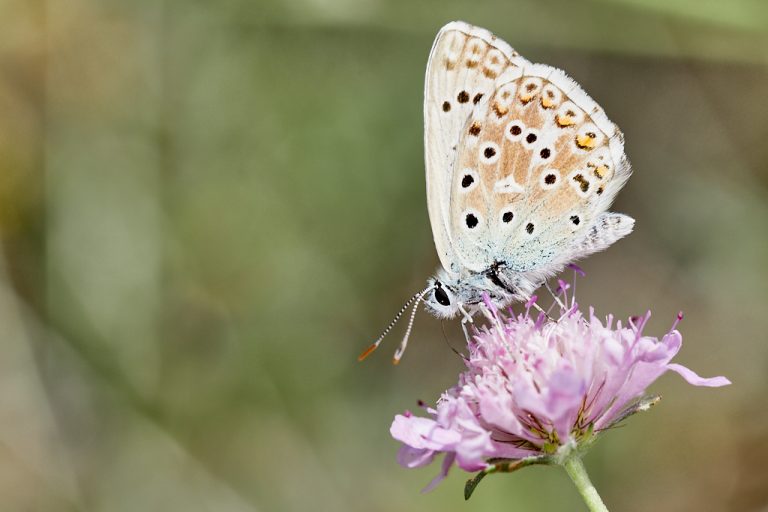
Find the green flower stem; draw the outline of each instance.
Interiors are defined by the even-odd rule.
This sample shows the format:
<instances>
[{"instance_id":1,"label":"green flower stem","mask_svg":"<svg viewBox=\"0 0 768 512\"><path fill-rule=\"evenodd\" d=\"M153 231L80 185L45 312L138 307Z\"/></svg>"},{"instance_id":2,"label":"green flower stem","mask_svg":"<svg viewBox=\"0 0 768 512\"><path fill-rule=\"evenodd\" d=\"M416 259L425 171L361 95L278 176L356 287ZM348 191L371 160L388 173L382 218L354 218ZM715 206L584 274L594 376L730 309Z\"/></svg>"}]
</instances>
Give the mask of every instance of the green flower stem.
<instances>
[{"instance_id":1,"label":"green flower stem","mask_svg":"<svg viewBox=\"0 0 768 512\"><path fill-rule=\"evenodd\" d=\"M591 482L581 459L577 454L573 454L572 456L568 457L562 465L575 485L591 512L608 512L608 510Z\"/></svg>"}]
</instances>

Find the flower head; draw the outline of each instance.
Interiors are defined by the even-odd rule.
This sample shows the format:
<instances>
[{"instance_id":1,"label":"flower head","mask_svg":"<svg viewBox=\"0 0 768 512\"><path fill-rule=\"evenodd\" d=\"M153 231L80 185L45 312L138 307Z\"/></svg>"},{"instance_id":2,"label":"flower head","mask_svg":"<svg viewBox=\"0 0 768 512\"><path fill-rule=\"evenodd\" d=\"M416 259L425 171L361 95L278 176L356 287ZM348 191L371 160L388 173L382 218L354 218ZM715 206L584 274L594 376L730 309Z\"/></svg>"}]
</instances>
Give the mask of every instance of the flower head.
<instances>
[{"instance_id":1,"label":"flower head","mask_svg":"<svg viewBox=\"0 0 768 512\"><path fill-rule=\"evenodd\" d=\"M645 389L668 370L677 371L688 383L698 386L722 386L730 383L725 377L703 378L687 368L671 361L681 347L682 338L675 325L660 340L642 333L650 314L624 322L598 318L591 307L585 316L572 298L569 308L566 302L559 301L561 318L553 320L541 315L536 318L530 312L531 302L522 314L501 314L486 300L489 325L476 332L468 347L467 370L460 375L458 384L442 394L435 408L427 408L430 417L418 417L408 413L396 416L391 427L392 436L403 443L397 460L405 467L418 467L430 463L438 453L446 453L442 471L428 488L439 482L454 463L466 471L488 470L492 465L488 460L558 462L557 458L588 446L602 432L628 416L655 403L658 397L644 397ZM561 281L560 291L565 296L569 287Z\"/></svg>"}]
</instances>

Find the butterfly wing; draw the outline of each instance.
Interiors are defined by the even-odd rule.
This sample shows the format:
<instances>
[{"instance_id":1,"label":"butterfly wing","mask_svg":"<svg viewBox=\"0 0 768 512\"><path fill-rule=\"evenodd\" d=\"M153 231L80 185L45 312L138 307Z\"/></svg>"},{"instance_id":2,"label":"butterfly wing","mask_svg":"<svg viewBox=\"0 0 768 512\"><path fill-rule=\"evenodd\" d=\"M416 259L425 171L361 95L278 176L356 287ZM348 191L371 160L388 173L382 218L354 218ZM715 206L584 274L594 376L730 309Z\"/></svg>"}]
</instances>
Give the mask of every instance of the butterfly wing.
<instances>
[{"instance_id":1,"label":"butterfly wing","mask_svg":"<svg viewBox=\"0 0 768 512\"><path fill-rule=\"evenodd\" d=\"M450 220L452 182L456 180L455 164L468 119L485 111L489 98L498 87L497 83L506 73L529 64L508 45L485 30L460 22L452 22L443 27L436 38L431 51L426 73L424 113L425 121L425 155L428 207L435 244L442 266L448 271L456 274L465 269L481 271L477 257L472 251L458 250L466 246L462 233L457 233L463 240L454 240L456 233L452 228Z\"/></svg>"},{"instance_id":2,"label":"butterfly wing","mask_svg":"<svg viewBox=\"0 0 768 512\"><path fill-rule=\"evenodd\" d=\"M625 217L623 227L613 222L597 222L598 217L606 210L631 173L623 148L623 136L598 105L571 79L558 69L543 65L527 63L504 73L495 81L495 88L486 101L473 110L463 126L450 184L448 208L448 235L458 259L470 263L469 267L476 271L486 269L496 262L504 262L512 272L528 272L551 268L588 253L589 248L605 247L631 230L631 219ZM613 228L613 233L601 235L601 244L588 242L594 227L604 225Z\"/></svg>"}]
</instances>

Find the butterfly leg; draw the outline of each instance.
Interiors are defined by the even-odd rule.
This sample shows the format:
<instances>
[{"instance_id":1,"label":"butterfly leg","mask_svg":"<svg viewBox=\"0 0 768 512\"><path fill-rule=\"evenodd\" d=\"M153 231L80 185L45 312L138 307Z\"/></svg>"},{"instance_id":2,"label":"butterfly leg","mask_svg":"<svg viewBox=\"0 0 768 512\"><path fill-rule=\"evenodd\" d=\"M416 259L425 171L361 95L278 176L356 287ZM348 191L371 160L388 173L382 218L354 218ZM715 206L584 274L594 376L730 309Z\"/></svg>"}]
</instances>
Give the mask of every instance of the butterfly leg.
<instances>
[{"instance_id":1,"label":"butterfly leg","mask_svg":"<svg viewBox=\"0 0 768 512\"><path fill-rule=\"evenodd\" d=\"M545 281L544 285L553 298L555 302L564 312L567 308L565 305L555 293L552 289L548 282Z\"/></svg>"},{"instance_id":2,"label":"butterfly leg","mask_svg":"<svg viewBox=\"0 0 768 512\"><path fill-rule=\"evenodd\" d=\"M484 302L480 302L477 306L479 310L487 319L492 320L494 319L494 316L492 312Z\"/></svg>"},{"instance_id":3,"label":"butterfly leg","mask_svg":"<svg viewBox=\"0 0 768 512\"><path fill-rule=\"evenodd\" d=\"M469 342L471 338L470 337L468 330L466 326L466 323L463 319L461 323L461 324L465 338L466 341Z\"/></svg>"},{"instance_id":4,"label":"butterfly leg","mask_svg":"<svg viewBox=\"0 0 768 512\"><path fill-rule=\"evenodd\" d=\"M461 323L462 328L465 336L466 341L469 342L471 338L468 331L467 326L468 323L474 323L472 317L460 303L458 307L461 312L463 316Z\"/></svg>"},{"instance_id":5,"label":"butterfly leg","mask_svg":"<svg viewBox=\"0 0 768 512\"><path fill-rule=\"evenodd\" d=\"M542 308L540 307L536 301L537 300L533 300L532 301L533 297L527 297L523 296L530 305L536 309L536 310L545 315L545 316L548 320L553 321L554 319L548 314L549 313Z\"/></svg>"},{"instance_id":6,"label":"butterfly leg","mask_svg":"<svg viewBox=\"0 0 768 512\"><path fill-rule=\"evenodd\" d=\"M533 307L537 309L539 312L544 314L548 320L553 321L554 319L549 315L547 311L543 310L535 301L533 304Z\"/></svg>"},{"instance_id":7,"label":"butterfly leg","mask_svg":"<svg viewBox=\"0 0 768 512\"><path fill-rule=\"evenodd\" d=\"M463 323L474 323L472 317L463 306L462 304L459 304L458 307L461 312L463 316L462 324Z\"/></svg>"}]
</instances>

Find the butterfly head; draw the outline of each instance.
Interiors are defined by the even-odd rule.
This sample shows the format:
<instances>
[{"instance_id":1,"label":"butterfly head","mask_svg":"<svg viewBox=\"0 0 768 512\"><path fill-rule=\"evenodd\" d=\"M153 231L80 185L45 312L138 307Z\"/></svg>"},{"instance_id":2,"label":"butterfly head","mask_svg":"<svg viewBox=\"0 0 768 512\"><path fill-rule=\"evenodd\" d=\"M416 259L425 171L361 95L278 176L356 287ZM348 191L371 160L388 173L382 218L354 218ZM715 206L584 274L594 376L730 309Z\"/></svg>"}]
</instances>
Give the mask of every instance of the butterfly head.
<instances>
[{"instance_id":1,"label":"butterfly head","mask_svg":"<svg viewBox=\"0 0 768 512\"><path fill-rule=\"evenodd\" d=\"M433 276L428 282L428 292L423 299L427 307L433 315L439 318L450 318L455 317L459 310L459 304L455 290L452 286Z\"/></svg>"}]
</instances>

